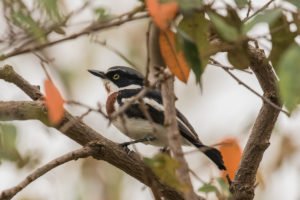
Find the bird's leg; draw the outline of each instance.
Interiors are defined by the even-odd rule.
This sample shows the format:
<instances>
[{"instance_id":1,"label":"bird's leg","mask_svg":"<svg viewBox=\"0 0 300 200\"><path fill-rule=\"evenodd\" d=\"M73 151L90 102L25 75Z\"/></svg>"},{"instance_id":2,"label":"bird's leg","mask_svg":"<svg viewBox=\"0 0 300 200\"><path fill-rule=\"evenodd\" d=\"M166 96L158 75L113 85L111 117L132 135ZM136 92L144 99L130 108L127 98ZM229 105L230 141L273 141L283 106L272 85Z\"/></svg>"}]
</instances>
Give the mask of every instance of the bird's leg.
<instances>
[{"instance_id":1,"label":"bird's leg","mask_svg":"<svg viewBox=\"0 0 300 200\"><path fill-rule=\"evenodd\" d=\"M135 140L129 142L125 142L120 144L121 146L126 147L133 144L144 142L150 142L154 140L156 140L156 138L152 136L147 136L147 137Z\"/></svg>"},{"instance_id":2,"label":"bird's leg","mask_svg":"<svg viewBox=\"0 0 300 200\"><path fill-rule=\"evenodd\" d=\"M168 146L166 146L161 149L160 150L161 153L165 153L170 154L170 148L169 150Z\"/></svg>"}]
</instances>

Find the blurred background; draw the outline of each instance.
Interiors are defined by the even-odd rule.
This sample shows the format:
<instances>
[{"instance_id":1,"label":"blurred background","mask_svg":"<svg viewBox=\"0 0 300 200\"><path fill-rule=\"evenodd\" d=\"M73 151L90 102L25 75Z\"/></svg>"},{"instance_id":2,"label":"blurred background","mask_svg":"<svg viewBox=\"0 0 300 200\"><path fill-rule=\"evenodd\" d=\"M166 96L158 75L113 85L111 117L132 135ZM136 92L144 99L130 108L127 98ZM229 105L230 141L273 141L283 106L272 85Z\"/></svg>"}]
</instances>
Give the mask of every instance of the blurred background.
<instances>
[{"instance_id":1,"label":"blurred background","mask_svg":"<svg viewBox=\"0 0 300 200\"><path fill-rule=\"evenodd\" d=\"M94 41L101 41L117 49L137 66L139 71L145 73L146 59L146 33L149 19L140 19L119 26L94 33L88 36L83 36L52 46L41 51L51 62L46 65L48 72L66 100L76 100L97 109L98 103L104 107L107 95L101 81L87 72L87 69L105 70L112 66L119 65L129 66L127 62L106 47ZM189 120L194 127L202 141L210 145L218 143L230 138L234 138L242 149L245 145L251 129L262 103L261 99L240 85L220 68L208 64L202 77L203 90L196 84L194 76L191 72L187 85L175 80L175 92L178 98L176 106ZM13 199L52 200L78 200L82 199L95 200L122 200L133 199L148 200L153 199L151 191L138 181L111 165L103 161L97 161L90 158L70 162L56 168L32 183ZM61 155L80 147L79 145L56 130L45 126L40 121L13 121L0 123L0 191L16 185L36 168ZM300 193L298 188L300 184L300 156L299 152L300 140L300 112L296 110L290 118L281 113L276 124L271 140L271 144L264 154L257 179L256 200L278 199L300 200ZM115 0L96 0L92 1L76 0L59 0L58 4L62 13L79 12L67 22L66 35L79 31L100 17L111 17L120 15L127 12L140 5L140 1L134 0L119 1ZM17 72L32 84L41 86L41 91L44 91L43 84L46 77L39 60L34 54L30 53L9 58L0 62L0 66L11 64ZM192 177L195 189L221 175L216 166L200 153L189 147L184 147L187 159L191 169L197 174L199 178ZM108 139L117 142L124 142L130 140L112 126L108 126L108 122L100 113L91 113L84 118L84 122ZM0 80L0 101L23 100L30 100L21 90L12 84ZM260 93L262 92L254 75L245 72L233 71L236 76ZM160 149L138 143L137 148L142 155L149 157L157 153ZM0 40L6 39L8 27L3 16L0 18ZM80 115L87 110L79 106L64 105L66 109L74 115ZM259 24L249 33L253 36L267 32L267 24ZM225 55L220 53L213 57L224 65L229 65ZM260 47L264 49L268 56L271 47L267 40L262 39ZM254 8L261 8L267 1L252 1ZM29 9L34 7L34 0L25 0ZM56 33L49 35L50 40L62 37ZM0 46L0 54L6 53L7 47ZM216 6L223 6L222 1L216 1ZM210 194L208 199L216 199L215 194ZM240 15L245 16L247 10L242 10ZM233 6L233 1L225 1Z\"/></svg>"}]
</instances>

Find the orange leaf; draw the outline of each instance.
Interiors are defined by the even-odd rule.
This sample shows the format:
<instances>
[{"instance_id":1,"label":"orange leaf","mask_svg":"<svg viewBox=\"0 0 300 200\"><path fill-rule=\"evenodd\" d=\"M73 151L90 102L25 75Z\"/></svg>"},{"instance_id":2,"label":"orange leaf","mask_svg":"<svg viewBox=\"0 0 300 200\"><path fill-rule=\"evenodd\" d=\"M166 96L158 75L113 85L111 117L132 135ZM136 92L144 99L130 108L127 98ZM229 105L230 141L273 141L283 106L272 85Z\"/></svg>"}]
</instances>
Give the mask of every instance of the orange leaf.
<instances>
[{"instance_id":1,"label":"orange leaf","mask_svg":"<svg viewBox=\"0 0 300 200\"><path fill-rule=\"evenodd\" d=\"M184 57L183 52L184 51L177 51L176 49L175 38L175 34L171 31L167 30L169 31L161 31L159 36L159 40L160 50L164 60L170 70L177 78L185 83L187 82L190 70L190 69Z\"/></svg>"},{"instance_id":2,"label":"orange leaf","mask_svg":"<svg viewBox=\"0 0 300 200\"><path fill-rule=\"evenodd\" d=\"M64 101L60 93L56 87L51 80L48 79L44 81L45 92L46 94L45 99L45 103L48 109L48 115L51 122L51 123L55 124L59 123L62 119L64 115L64 110L63 105Z\"/></svg>"},{"instance_id":3,"label":"orange leaf","mask_svg":"<svg viewBox=\"0 0 300 200\"><path fill-rule=\"evenodd\" d=\"M178 3L176 2L162 3L164 4L159 3L159 0L146 0L146 2L148 10L154 21L159 28L164 30L168 28L172 20L175 16L177 12L178 8Z\"/></svg>"},{"instance_id":4,"label":"orange leaf","mask_svg":"<svg viewBox=\"0 0 300 200\"><path fill-rule=\"evenodd\" d=\"M226 166L227 170L228 171L222 171L222 175L225 180L226 180L226 174L228 173L231 180L233 180L237 169L239 165L241 159L242 153L242 151L236 139L232 138L229 138L224 140L220 143L226 143L219 148L219 149L222 154L225 166Z\"/></svg>"}]
</instances>

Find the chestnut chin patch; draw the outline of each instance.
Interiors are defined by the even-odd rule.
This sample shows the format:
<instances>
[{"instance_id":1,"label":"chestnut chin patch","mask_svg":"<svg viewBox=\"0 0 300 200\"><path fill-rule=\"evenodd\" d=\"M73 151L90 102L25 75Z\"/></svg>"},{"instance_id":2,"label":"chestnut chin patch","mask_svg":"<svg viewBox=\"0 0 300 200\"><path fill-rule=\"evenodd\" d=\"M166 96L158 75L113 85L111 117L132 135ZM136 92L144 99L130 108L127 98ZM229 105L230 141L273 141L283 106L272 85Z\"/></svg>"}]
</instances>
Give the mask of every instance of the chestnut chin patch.
<instances>
[{"instance_id":1,"label":"chestnut chin patch","mask_svg":"<svg viewBox=\"0 0 300 200\"><path fill-rule=\"evenodd\" d=\"M108 83L103 84L105 85L105 90L106 88L107 93L110 93L110 89L108 85Z\"/></svg>"}]
</instances>

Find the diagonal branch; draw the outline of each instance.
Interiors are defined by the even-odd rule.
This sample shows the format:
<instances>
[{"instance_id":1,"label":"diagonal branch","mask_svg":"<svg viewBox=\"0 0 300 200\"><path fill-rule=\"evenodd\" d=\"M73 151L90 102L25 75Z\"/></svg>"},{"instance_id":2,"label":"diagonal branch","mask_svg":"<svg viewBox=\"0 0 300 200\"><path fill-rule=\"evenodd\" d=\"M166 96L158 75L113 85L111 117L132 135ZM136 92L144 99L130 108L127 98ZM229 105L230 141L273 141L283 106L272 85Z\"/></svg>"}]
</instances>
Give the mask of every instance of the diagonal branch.
<instances>
[{"instance_id":1,"label":"diagonal branch","mask_svg":"<svg viewBox=\"0 0 300 200\"><path fill-rule=\"evenodd\" d=\"M175 189L161 182L157 176L146 166L136 153L133 152L129 154L126 152L122 146L107 139L92 129L80 120L73 116L68 112L66 111L63 119L61 123L53 127L60 131L65 124L71 123L72 126L62 131L63 134L80 144L84 146L91 142L96 141L101 147L101 149L94 157L98 159L103 160L124 171L124 172L150 187L154 187L159 189L159 193L166 199L171 200L184 200L183 195ZM42 122L47 126L51 126L48 120L46 107L43 101L19 101L1 102L0 100L0 120L6 121L15 120L38 120ZM23 82L24 88L29 88L34 91L28 95L32 98L36 95L33 94L41 94L38 88L32 86L27 82ZM3 68L10 69L7 66L0 69L0 74L5 73ZM18 78L11 78L11 80L15 80ZM15 73L11 73L12 77ZM146 172L147 176L144 176ZM72 122L76 121L76 123Z\"/></svg>"},{"instance_id":2,"label":"diagonal branch","mask_svg":"<svg viewBox=\"0 0 300 200\"><path fill-rule=\"evenodd\" d=\"M184 156L182 148L181 137L178 129L178 125L176 117L175 101L174 86L174 76L170 77L164 82L163 82L161 86L163 102L165 110L164 114L165 118L165 124L167 127L167 131L168 145L170 149L173 154L174 158L179 164L177 171L178 177L182 184L186 186L187 190L184 194L186 200L197 200L197 196L194 191L193 186L189 174L189 168Z\"/></svg>"},{"instance_id":3,"label":"diagonal branch","mask_svg":"<svg viewBox=\"0 0 300 200\"><path fill-rule=\"evenodd\" d=\"M178 128L178 124L176 116L176 112L175 103L176 98L174 92L174 77L173 75L161 82L161 87L163 104L165 109L164 114L165 119L164 123L167 128L166 135L167 133L168 144L175 160L180 164L176 171L177 172L177 176L181 183L185 186L184 199L189 200L194 200L199 199L194 191L192 183L190 178L189 171L189 167L186 161L182 150L181 137ZM153 50L149 52L149 58L152 62L148 64L152 69L156 66L166 66L162 58L161 53L159 49L158 38L160 33L157 27L154 25L149 28L151 32L149 35L149 45ZM163 80L161 77L165 77L165 73L161 73L157 78ZM164 33L167 38L168 38L166 33Z\"/></svg>"},{"instance_id":4,"label":"diagonal branch","mask_svg":"<svg viewBox=\"0 0 300 200\"><path fill-rule=\"evenodd\" d=\"M10 53L0 55L0 61L8 58L11 57L23 54L28 53L46 48L60 43L66 41L77 38L77 37L85 35L88 35L95 32L112 27L118 26L124 24L124 23L140 19L146 18L150 15L146 14L145 14L137 16L133 16L132 12L131 14L125 15L127 16L123 19L118 19L121 17L116 17L117 21L112 20L108 22L102 23L97 25L93 24L81 31L73 34L64 38L53 41L48 43L37 45L38 46L24 48L12 50Z\"/></svg>"},{"instance_id":5,"label":"diagonal branch","mask_svg":"<svg viewBox=\"0 0 300 200\"><path fill-rule=\"evenodd\" d=\"M17 185L11 188L5 190L0 193L0 199L3 200L9 200L28 185L40 177L56 167L57 167L63 164L72 160L76 160L80 158L85 158L89 156L93 156L93 154L95 154L99 151L100 151L101 146L97 145L97 143L91 143L84 147L77 150L72 151L55 159L40 167L30 174L22 181Z\"/></svg>"},{"instance_id":6,"label":"diagonal branch","mask_svg":"<svg viewBox=\"0 0 300 200\"><path fill-rule=\"evenodd\" d=\"M282 109L282 107L277 105L267 98L261 95L245 83L243 82L232 73L228 67L222 65L222 64L211 58L210 60L213 61L209 64L219 66L225 70L230 76L240 84L244 86L246 88L251 92L262 99L264 102L269 104L280 111L287 115L289 118L290 114L290 113Z\"/></svg>"},{"instance_id":7,"label":"diagonal branch","mask_svg":"<svg viewBox=\"0 0 300 200\"><path fill-rule=\"evenodd\" d=\"M0 79L2 79L6 81L14 84L20 88L22 90L30 97L34 100L37 100L41 98L42 96L42 95L39 90L39 88L38 86L34 86L30 84L24 79L14 71L12 67L8 65L3 66L5 67L0 67Z\"/></svg>"},{"instance_id":8,"label":"diagonal branch","mask_svg":"<svg viewBox=\"0 0 300 200\"><path fill-rule=\"evenodd\" d=\"M256 174L264 153L270 143L269 142L272 132L274 126L280 111L280 110L267 103L263 100L263 104L255 122L248 140L243 152L242 158L231 187L231 191L233 192L233 196L235 200L252 200L254 197L254 193L256 177ZM263 50L257 49L249 45L249 56L251 64L251 68L254 72L257 78L264 93L264 97L268 99L280 107L282 106L279 102L279 97L277 91L277 80L274 72L270 64L269 65Z\"/></svg>"}]
</instances>

